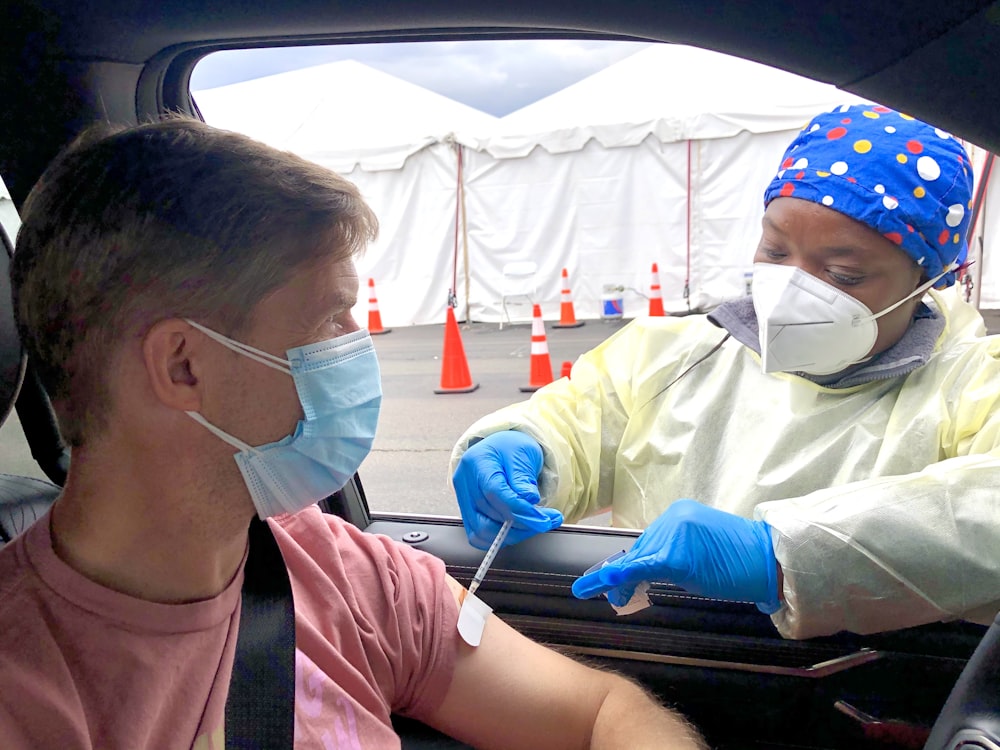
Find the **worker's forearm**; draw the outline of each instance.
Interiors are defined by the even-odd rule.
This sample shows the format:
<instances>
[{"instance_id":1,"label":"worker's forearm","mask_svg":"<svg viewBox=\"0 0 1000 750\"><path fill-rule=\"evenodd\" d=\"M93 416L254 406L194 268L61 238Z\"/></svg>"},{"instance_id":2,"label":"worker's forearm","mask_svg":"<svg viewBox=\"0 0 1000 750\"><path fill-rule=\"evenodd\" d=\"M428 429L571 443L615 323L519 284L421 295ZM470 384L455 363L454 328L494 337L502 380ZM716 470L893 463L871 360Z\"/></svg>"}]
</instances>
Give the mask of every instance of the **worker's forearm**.
<instances>
[{"instance_id":1,"label":"worker's forearm","mask_svg":"<svg viewBox=\"0 0 1000 750\"><path fill-rule=\"evenodd\" d=\"M696 729L678 714L665 708L643 690L630 682L616 677L610 690L602 703L594 728L590 746L591 750L706 750L707 746Z\"/></svg>"}]
</instances>

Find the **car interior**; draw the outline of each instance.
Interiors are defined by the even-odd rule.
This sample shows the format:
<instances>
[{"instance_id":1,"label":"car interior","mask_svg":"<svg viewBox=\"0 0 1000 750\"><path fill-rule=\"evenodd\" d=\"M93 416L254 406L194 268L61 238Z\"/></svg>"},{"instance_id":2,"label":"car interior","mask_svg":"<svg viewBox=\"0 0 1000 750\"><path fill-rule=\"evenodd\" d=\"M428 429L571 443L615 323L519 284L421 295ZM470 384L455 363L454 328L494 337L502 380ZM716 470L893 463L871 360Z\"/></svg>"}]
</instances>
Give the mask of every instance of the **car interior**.
<instances>
[{"instance_id":1,"label":"car interior","mask_svg":"<svg viewBox=\"0 0 1000 750\"><path fill-rule=\"evenodd\" d=\"M136 123L174 111L198 115L187 84L197 60L217 50L264 46L461 39L602 38L684 43L725 52L815 78L929 121L993 152L1000 146L1000 2L903 0L891 4L789 0L618 2L544 0L467 3L443 0L328 3L321 0L265 2L165 0L118 3L107 0L8 0L0 10L0 171L8 196L0 189L0 389L0 420L16 409L33 457L49 480L0 474L0 546L14 538L45 512L64 482L69 461L50 404L21 348L13 320L7 269L18 227L17 209L58 150L92 122ZM652 607L621 620L602 602L575 600L569 586L592 562L629 546L638 532L568 526L502 551L479 593L501 618L528 636L631 676L688 717L716 748L1000 748L1000 633L979 624L948 622L865 636L847 633L804 641L785 641L756 606L697 597L669 584L653 583ZM410 544L442 558L453 576L467 585L483 556L468 544L460 519L371 512L359 476L322 505L361 528ZM397 721L404 748L464 747L411 720Z\"/></svg>"}]
</instances>

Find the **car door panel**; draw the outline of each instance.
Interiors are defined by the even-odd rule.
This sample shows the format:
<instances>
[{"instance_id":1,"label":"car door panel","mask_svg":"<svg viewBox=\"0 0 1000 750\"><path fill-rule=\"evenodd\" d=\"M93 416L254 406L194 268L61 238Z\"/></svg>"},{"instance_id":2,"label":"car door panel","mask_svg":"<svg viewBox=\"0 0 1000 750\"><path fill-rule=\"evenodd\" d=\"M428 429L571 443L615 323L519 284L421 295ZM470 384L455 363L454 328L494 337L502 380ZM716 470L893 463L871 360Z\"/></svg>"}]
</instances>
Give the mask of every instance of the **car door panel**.
<instances>
[{"instance_id":1,"label":"car door panel","mask_svg":"<svg viewBox=\"0 0 1000 750\"><path fill-rule=\"evenodd\" d=\"M571 595L572 580L596 561L630 545L636 532L566 527L501 550L477 593L500 617L527 636L635 678L699 726L709 728L713 746L849 748L919 747L964 665L986 628L966 623L938 624L866 637L847 633L804 641L783 640L767 617L752 605L718 601L692 595L668 584L655 583L650 589L651 607L626 617L618 617L604 599L581 601ZM377 515L366 528L368 532L383 534L442 558L454 577L467 586L484 553L469 546L460 520ZM725 706L726 727L716 721L721 706Z\"/></svg>"}]
</instances>

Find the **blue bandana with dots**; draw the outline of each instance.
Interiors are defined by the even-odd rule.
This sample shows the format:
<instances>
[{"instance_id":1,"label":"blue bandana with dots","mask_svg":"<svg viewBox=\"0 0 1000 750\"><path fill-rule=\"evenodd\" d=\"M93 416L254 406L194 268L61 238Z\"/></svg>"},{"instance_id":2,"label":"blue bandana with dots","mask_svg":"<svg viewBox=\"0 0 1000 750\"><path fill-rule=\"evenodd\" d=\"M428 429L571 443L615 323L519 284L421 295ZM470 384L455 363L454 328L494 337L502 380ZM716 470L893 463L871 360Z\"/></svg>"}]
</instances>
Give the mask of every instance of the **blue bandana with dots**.
<instances>
[{"instance_id":1,"label":"blue bandana with dots","mask_svg":"<svg viewBox=\"0 0 1000 750\"><path fill-rule=\"evenodd\" d=\"M973 173L970 159L963 146L948 133L881 105L846 105L815 117L787 148L777 174L765 191L764 207L777 197L794 197L827 206L869 226L900 247L923 268L928 279L940 274L953 263L964 263L967 255L967 234L971 218ZM943 276L937 285L941 289L954 283L957 274L952 271Z\"/></svg>"}]
</instances>

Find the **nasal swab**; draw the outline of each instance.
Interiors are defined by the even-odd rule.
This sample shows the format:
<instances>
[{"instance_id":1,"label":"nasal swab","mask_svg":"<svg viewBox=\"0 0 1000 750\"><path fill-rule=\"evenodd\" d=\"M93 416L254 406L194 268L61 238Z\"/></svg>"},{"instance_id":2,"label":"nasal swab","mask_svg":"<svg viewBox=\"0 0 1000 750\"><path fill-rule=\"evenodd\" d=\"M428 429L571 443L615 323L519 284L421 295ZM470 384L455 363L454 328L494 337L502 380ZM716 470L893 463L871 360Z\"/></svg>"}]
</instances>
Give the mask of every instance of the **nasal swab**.
<instances>
[{"instance_id":1,"label":"nasal swab","mask_svg":"<svg viewBox=\"0 0 1000 750\"><path fill-rule=\"evenodd\" d=\"M493 561L500 549L512 525L512 519L508 519L503 524L494 540L487 551L481 563L472 580L468 590L469 595L474 594L483 580Z\"/></svg>"}]
</instances>

